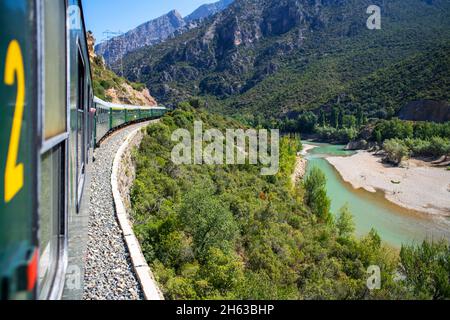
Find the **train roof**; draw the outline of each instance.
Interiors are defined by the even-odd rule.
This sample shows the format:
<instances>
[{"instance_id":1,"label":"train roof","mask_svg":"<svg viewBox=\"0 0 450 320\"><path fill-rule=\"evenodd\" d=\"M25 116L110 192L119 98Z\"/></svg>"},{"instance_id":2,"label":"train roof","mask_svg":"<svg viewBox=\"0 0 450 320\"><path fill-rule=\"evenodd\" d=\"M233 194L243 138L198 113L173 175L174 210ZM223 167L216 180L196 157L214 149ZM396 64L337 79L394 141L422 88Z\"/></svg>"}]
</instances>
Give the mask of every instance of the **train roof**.
<instances>
[{"instance_id":1,"label":"train roof","mask_svg":"<svg viewBox=\"0 0 450 320\"><path fill-rule=\"evenodd\" d=\"M104 101L98 97L94 97L94 103L99 104L104 107L109 108L121 110L145 109L154 110L166 110L167 108L163 106L156 106L152 107L148 106L140 106L121 104L117 104Z\"/></svg>"}]
</instances>

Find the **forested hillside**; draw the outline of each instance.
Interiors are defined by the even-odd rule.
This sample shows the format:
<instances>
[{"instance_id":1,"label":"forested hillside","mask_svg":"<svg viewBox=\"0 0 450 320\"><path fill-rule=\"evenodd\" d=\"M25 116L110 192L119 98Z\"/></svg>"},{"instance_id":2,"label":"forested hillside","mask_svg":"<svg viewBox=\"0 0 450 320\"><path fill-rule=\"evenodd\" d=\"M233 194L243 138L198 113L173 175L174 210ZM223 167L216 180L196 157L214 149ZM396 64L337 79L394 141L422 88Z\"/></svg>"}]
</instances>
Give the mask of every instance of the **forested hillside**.
<instances>
[{"instance_id":1,"label":"forested hillside","mask_svg":"<svg viewBox=\"0 0 450 320\"><path fill-rule=\"evenodd\" d=\"M443 0L399 0L385 1L351 0L321 0L311 1L289 0L238 0L226 10L206 22L200 27L152 48L144 48L125 57L126 75L129 79L146 83L158 99L166 103L175 104L189 96L204 96L208 101L209 108L232 115L238 115L249 123L257 124L272 119L280 119L297 116L298 112L308 109L330 111L335 105L354 113L360 106L368 117L383 117L391 108L396 112L410 102L419 99L449 101L450 37L450 2ZM382 30L370 30L366 29L367 7L374 3L382 8Z\"/></svg>"},{"instance_id":2,"label":"forested hillside","mask_svg":"<svg viewBox=\"0 0 450 320\"><path fill-rule=\"evenodd\" d=\"M450 250L446 244L425 244L421 247L404 248L400 255L383 244L375 230L361 240L355 237L351 214L345 206L337 219L331 218L330 203L325 190L325 178L319 170L313 170L301 185L293 186L290 178L296 161L296 153L302 146L297 138L283 137L281 144L281 170L277 176L264 177L260 175L259 167L250 165L228 166L187 165L175 166L171 159L171 152L175 144L171 140L171 134L178 128L193 130L193 121L203 121L205 129L215 128L223 131L230 128L244 128L238 122L197 110L185 103L163 118L159 124L148 127L140 149L134 155L137 173L132 195L133 219L136 232L148 261L166 298L175 299L367 299L449 298L450 294L448 283ZM380 266L382 273L382 290L367 291L367 268L372 265ZM410 276L405 280L397 279L398 273ZM200 106L197 100L193 105Z\"/></svg>"}]
</instances>

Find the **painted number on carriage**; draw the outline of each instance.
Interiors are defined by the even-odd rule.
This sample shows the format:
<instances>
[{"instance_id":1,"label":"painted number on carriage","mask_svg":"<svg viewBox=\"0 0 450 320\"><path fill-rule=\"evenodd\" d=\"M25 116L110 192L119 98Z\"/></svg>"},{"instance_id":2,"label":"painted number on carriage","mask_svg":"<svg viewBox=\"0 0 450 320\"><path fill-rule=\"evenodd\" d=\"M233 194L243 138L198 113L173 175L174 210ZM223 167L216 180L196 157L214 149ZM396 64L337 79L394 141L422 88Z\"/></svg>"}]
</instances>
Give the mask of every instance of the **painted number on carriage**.
<instances>
[{"instance_id":1,"label":"painted number on carriage","mask_svg":"<svg viewBox=\"0 0 450 320\"><path fill-rule=\"evenodd\" d=\"M10 42L7 51L5 64L4 83L8 86L16 86L16 98L12 125L7 156L4 178L4 199L6 203L10 202L24 186L24 167L23 163L18 163L18 157L21 131L23 118L25 99L25 76L22 52L19 43L15 40Z\"/></svg>"}]
</instances>

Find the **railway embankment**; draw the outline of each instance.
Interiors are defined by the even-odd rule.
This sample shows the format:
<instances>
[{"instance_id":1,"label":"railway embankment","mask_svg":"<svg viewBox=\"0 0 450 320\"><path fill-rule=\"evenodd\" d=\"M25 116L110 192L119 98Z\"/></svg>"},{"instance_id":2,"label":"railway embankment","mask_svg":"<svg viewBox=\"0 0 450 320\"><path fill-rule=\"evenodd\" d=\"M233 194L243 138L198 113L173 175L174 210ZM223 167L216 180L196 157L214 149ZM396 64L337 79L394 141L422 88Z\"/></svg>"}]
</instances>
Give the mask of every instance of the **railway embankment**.
<instances>
[{"instance_id":1,"label":"railway embankment","mask_svg":"<svg viewBox=\"0 0 450 320\"><path fill-rule=\"evenodd\" d=\"M133 230L133 223L130 213L131 207L130 192L136 176L135 165L132 158L132 153L141 143L144 136L144 129L138 128L131 132L120 147L114 159L111 180L112 190L115 207L116 215L124 237L125 242L129 251L132 265L142 290L145 300L163 300L164 297L144 256L139 242ZM160 120L156 120L150 123L158 122Z\"/></svg>"},{"instance_id":2,"label":"railway embankment","mask_svg":"<svg viewBox=\"0 0 450 320\"><path fill-rule=\"evenodd\" d=\"M92 175L88 240L84 279L84 292L83 299L88 300L138 300L145 299L144 293L132 262L131 256L120 224L116 214L111 182L113 163L119 149L133 131L149 124L145 122L127 127L117 132L104 141L100 147L95 151L95 161L93 165Z\"/></svg>"}]
</instances>

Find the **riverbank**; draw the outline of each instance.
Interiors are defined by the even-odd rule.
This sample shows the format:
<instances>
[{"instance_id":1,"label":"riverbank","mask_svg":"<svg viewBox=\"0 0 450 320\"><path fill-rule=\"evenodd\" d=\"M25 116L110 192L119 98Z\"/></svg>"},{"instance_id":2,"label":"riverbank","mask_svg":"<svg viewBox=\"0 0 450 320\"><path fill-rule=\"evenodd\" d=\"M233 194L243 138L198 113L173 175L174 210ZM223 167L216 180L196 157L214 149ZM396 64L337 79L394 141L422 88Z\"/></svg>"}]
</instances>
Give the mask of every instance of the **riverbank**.
<instances>
[{"instance_id":1,"label":"riverbank","mask_svg":"<svg viewBox=\"0 0 450 320\"><path fill-rule=\"evenodd\" d=\"M294 172L292 175L292 184L295 186L299 180L300 180L305 176L307 168L307 161L305 157L309 151L317 147L317 146L307 144L303 144L303 148L302 150L297 156L296 164Z\"/></svg>"},{"instance_id":2,"label":"riverbank","mask_svg":"<svg viewBox=\"0 0 450 320\"><path fill-rule=\"evenodd\" d=\"M349 183L356 189L364 189L373 193L379 190L384 191L386 199L404 208L421 212L436 216L446 217L450 217L450 171L440 168L433 167L429 164L425 162L417 160L410 160L406 168L393 167L382 163L382 158L365 151L361 151L355 155L348 157L329 157L325 159L334 166L344 180Z\"/></svg>"}]
</instances>

